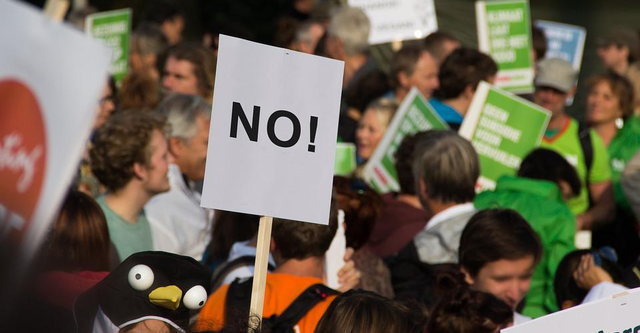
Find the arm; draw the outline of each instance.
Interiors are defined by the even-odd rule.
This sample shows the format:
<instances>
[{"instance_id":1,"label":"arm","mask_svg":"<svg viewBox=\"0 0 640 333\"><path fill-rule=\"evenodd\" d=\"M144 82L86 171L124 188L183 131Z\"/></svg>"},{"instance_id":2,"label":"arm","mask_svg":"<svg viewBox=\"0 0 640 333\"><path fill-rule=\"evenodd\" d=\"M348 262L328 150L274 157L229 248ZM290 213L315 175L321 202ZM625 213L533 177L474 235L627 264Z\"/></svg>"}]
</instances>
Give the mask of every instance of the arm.
<instances>
[{"instance_id":1,"label":"arm","mask_svg":"<svg viewBox=\"0 0 640 333\"><path fill-rule=\"evenodd\" d=\"M582 214L576 217L576 225L579 230L589 229L610 223L615 218L615 204L612 186L610 181L589 185L589 190L592 196L593 204L589 210Z\"/></svg>"}]
</instances>

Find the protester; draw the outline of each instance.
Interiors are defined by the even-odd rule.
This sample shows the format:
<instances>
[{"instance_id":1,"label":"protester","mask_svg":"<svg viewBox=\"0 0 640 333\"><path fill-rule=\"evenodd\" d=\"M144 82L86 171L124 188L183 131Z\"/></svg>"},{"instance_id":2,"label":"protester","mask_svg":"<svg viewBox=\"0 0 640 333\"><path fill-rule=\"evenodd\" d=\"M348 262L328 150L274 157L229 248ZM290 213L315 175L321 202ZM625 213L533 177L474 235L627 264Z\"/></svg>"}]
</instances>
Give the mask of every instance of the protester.
<instances>
[{"instance_id":1,"label":"protester","mask_svg":"<svg viewBox=\"0 0 640 333\"><path fill-rule=\"evenodd\" d=\"M372 292L357 290L351 290L338 296L327 309L317 326L314 333L348 332L357 333L393 333L424 332L424 327L415 324L411 315L411 310L401 304Z\"/></svg>"},{"instance_id":2,"label":"protester","mask_svg":"<svg viewBox=\"0 0 640 333\"><path fill-rule=\"evenodd\" d=\"M322 36L325 32L325 28L321 23L313 21L307 21L302 23L297 27L293 41L292 45L292 49L302 52L311 54L315 54L316 47Z\"/></svg>"},{"instance_id":3,"label":"protester","mask_svg":"<svg viewBox=\"0 0 640 333\"><path fill-rule=\"evenodd\" d=\"M438 68L438 62L426 49L416 45L406 45L392 57L390 75L393 91L393 97L398 103L402 103L412 87L416 87L421 94L427 99L431 98L433 91L439 87Z\"/></svg>"},{"instance_id":4,"label":"protester","mask_svg":"<svg viewBox=\"0 0 640 333\"><path fill-rule=\"evenodd\" d=\"M393 118L398 107L397 103L391 100L382 98L371 103L367 108L360 122L356 133L357 149L358 156L363 163L369 160L383 137L386 130Z\"/></svg>"},{"instance_id":5,"label":"protester","mask_svg":"<svg viewBox=\"0 0 640 333\"><path fill-rule=\"evenodd\" d=\"M257 235L260 216L255 215L221 210L216 210L214 214L213 227L211 241L203 257L203 262L206 266L217 270L214 274L214 280L216 275L220 276L221 274L216 274L218 267L226 262L231 263L240 258L246 258L245 253L249 254L250 258L255 258L255 244L252 244L250 251L241 251L248 247L248 243ZM234 268L230 268L226 271L231 272ZM234 278L224 284L232 282ZM251 273L242 275L242 276L251 275ZM213 281L212 285L217 285Z\"/></svg>"},{"instance_id":6,"label":"protester","mask_svg":"<svg viewBox=\"0 0 640 333\"><path fill-rule=\"evenodd\" d=\"M546 36L543 29L540 28L533 24L531 28L532 36L532 55L533 63L536 64L541 60L544 59L547 52L548 45Z\"/></svg>"},{"instance_id":7,"label":"protester","mask_svg":"<svg viewBox=\"0 0 640 333\"><path fill-rule=\"evenodd\" d=\"M182 41L182 34L185 24L185 16L180 5L177 0L155 0L147 3L142 14L142 22L150 22L159 26L170 46L171 45L176 45Z\"/></svg>"},{"instance_id":8,"label":"protester","mask_svg":"<svg viewBox=\"0 0 640 333\"><path fill-rule=\"evenodd\" d=\"M517 212L507 209L482 210L472 217L460 236L459 259L460 268L464 275L467 283L475 290L491 293L504 302L514 311L514 326L531 320L515 311L528 293L535 266L539 263L542 256L542 249L539 238L529 224Z\"/></svg>"},{"instance_id":9,"label":"protester","mask_svg":"<svg viewBox=\"0 0 640 333\"><path fill-rule=\"evenodd\" d=\"M351 248L355 251L352 257L356 268L362 275L356 288L373 292L388 298L393 298L390 271L379 256L375 254L366 246L382 207L382 199L374 190L358 179L350 179L334 175L334 186L338 207L344 214L344 224L346 243L346 247Z\"/></svg>"},{"instance_id":10,"label":"protester","mask_svg":"<svg viewBox=\"0 0 640 333\"><path fill-rule=\"evenodd\" d=\"M353 114L348 112L350 106L346 102L345 98L360 91L359 86L370 80L387 82L386 76L382 73L369 53L369 45L368 40L371 27L369 19L361 9L346 6L338 8L332 15L327 30L324 48L327 56L345 62L343 84L343 99L341 105L338 134L343 141L350 142L355 142L355 134L359 116L357 112ZM352 99L360 100L362 99L352 97Z\"/></svg>"},{"instance_id":11,"label":"protester","mask_svg":"<svg viewBox=\"0 0 640 333\"><path fill-rule=\"evenodd\" d=\"M155 249L192 257L197 260L201 260L204 252L211 239L212 221L213 212L200 206L201 196L194 188L196 182L204 180L211 114L211 106L200 97L175 93L168 96L157 109L157 114L166 118L171 130L168 141L168 149L174 161L169 167L168 176L171 188L168 192L155 196L146 204L145 209L152 231Z\"/></svg>"},{"instance_id":12,"label":"protester","mask_svg":"<svg viewBox=\"0 0 640 333\"><path fill-rule=\"evenodd\" d=\"M611 222L614 214L614 206L608 155L600 137L594 131L590 131L582 126L565 112L566 99L574 95L577 74L570 63L557 57L539 61L535 85L534 102L550 111L551 117L540 147L550 149L559 153L569 161L576 169L583 185L581 192L579 196L567 202L568 207L576 216L578 229L592 229Z\"/></svg>"},{"instance_id":13,"label":"protester","mask_svg":"<svg viewBox=\"0 0 640 333\"><path fill-rule=\"evenodd\" d=\"M475 196L475 186L480 170L478 156L470 142L451 131L442 131L430 130L416 145L414 155L413 169L416 189L423 207L432 217L423 230L419 232L403 251L409 253L416 253L420 261L431 264L448 263L453 263L457 262L460 237L463 229L475 211L472 202Z\"/></svg>"},{"instance_id":14,"label":"protester","mask_svg":"<svg viewBox=\"0 0 640 333\"><path fill-rule=\"evenodd\" d=\"M531 317L539 317L557 311L555 296L552 290L556 268L561 260L566 254L575 249L575 237L576 231L575 218L563 201L577 195L580 191L580 181L574 168L561 156L553 151L544 149L536 149L523 160L516 178L511 176L503 176L498 180L495 190L482 192L474 199L474 204L477 209L498 208L507 208L515 210L528 222L540 238L543 249L543 255L532 276L530 289L526 299L526 304L522 313Z\"/></svg>"},{"instance_id":15,"label":"protester","mask_svg":"<svg viewBox=\"0 0 640 333\"><path fill-rule=\"evenodd\" d=\"M167 131L165 119L147 112L124 112L113 116L98 130L93 147L90 152L93 173L107 189L107 193L97 199L106 216L110 236L122 261L134 253L153 249L153 242L150 227L143 207L152 197L171 188L167 174L169 165L173 160L168 151L165 135Z\"/></svg>"},{"instance_id":16,"label":"protester","mask_svg":"<svg viewBox=\"0 0 640 333\"><path fill-rule=\"evenodd\" d=\"M640 223L640 152L637 152L628 163L621 176L621 183L625 194L630 206L634 213L637 221Z\"/></svg>"},{"instance_id":17,"label":"protester","mask_svg":"<svg viewBox=\"0 0 640 333\"><path fill-rule=\"evenodd\" d=\"M213 92L216 68L216 59L211 50L201 45L188 43L179 45L168 50L167 57L164 67L164 71L162 79L162 87L169 91L199 96L211 103L213 96Z\"/></svg>"},{"instance_id":18,"label":"protester","mask_svg":"<svg viewBox=\"0 0 640 333\"><path fill-rule=\"evenodd\" d=\"M460 41L450 34L444 31L439 30L434 32L433 32L423 39L423 44L426 49L433 57L437 61L438 66L455 50L461 47Z\"/></svg>"},{"instance_id":19,"label":"protester","mask_svg":"<svg viewBox=\"0 0 640 333\"><path fill-rule=\"evenodd\" d=\"M291 309L297 319L294 323L297 331L304 333L309 333L314 331L320 319L335 298L336 292L323 285L324 265L324 256L332 241L337 229L337 210L334 204L328 226L280 219L274 219L272 234L273 241L271 250L277 266L274 272L267 274L264 300L263 318L282 315L301 294L309 293L313 294L311 306L306 309L300 306ZM249 318L249 304L252 279L248 279L222 286L208 299L200 314L195 327L196 331L219 330L223 328L226 322L235 322L234 315ZM267 327L276 323L264 320L262 324Z\"/></svg>"},{"instance_id":20,"label":"protester","mask_svg":"<svg viewBox=\"0 0 640 333\"><path fill-rule=\"evenodd\" d=\"M424 210L416 193L414 176L412 170L414 148L417 143L425 136L427 132L420 132L405 137L395 153L395 165L400 191L383 194L384 205L381 214L375 224L367 245L374 253L383 258L394 256L403 248L412 241L416 234L422 230L431 216Z\"/></svg>"},{"instance_id":21,"label":"protester","mask_svg":"<svg viewBox=\"0 0 640 333\"><path fill-rule=\"evenodd\" d=\"M440 84L439 88L434 92L434 97L429 101L431 105L442 119L453 129L459 129L460 126L468 110L478 85L482 80L493 84L498 70L497 65L490 56L484 54L476 50L467 48L458 48L451 53L444 61L441 66L438 76Z\"/></svg>"},{"instance_id":22,"label":"protester","mask_svg":"<svg viewBox=\"0 0 640 333\"><path fill-rule=\"evenodd\" d=\"M640 148L640 119L633 115L633 88L628 80L616 73L607 73L594 76L588 81L589 93L587 100L586 120L590 127L598 133L608 151L610 159L611 177L616 208L615 220L596 233L594 239L595 246L612 245L620 254L621 263L626 264L634 263L640 254L640 240L637 235L636 220L628 204L620 183L620 176L627 163Z\"/></svg>"},{"instance_id":23,"label":"protester","mask_svg":"<svg viewBox=\"0 0 640 333\"><path fill-rule=\"evenodd\" d=\"M623 27L618 26L610 29L605 36L600 37L598 40L597 54L601 61L603 67L609 71L625 77L630 80L634 88L635 95L634 108L637 112L640 108L640 61L640 40L637 31Z\"/></svg>"},{"instance_id":24,"label":"protester","mask_svg":"<svg viewBox=\"0 0 640 333\"><path fill-rule=\"evenodd\" d=\"M157 80L161 77L157 69L157 63L159 55L166 50L168 46L168 42L161 29L157 24L146 22L142 22L135 30L132 34L130 43L131 45L129 58L130 66L130 71L143 74Z\"/></svg>"},{"instance_id":25,"label":"protester","mask_svg":"<svg viewBox=\"0 0 640 333\"><path fill-rule=\"evenodd\" d=\"M160 103L161 97L160 85L157 79L142 73L136 72L132 72L123 79L120 91L119 92L119 103L122 110L153 110Z\"/></svg>"},{"instance_id":26,"label":"protester","mask_svg":"<svg viewBox=\"0 0 640 333\"><path fill-rule=\"evenodd\" d=\"M443 275L438 282L441 292L446 292L445 296L438 302L430 314L426 332L431 333L496 333L503 329L513 325L513 313L509 306L492 294L479 291L471 290L465 283L461 278Z\"/></svg>"}]
</instances>

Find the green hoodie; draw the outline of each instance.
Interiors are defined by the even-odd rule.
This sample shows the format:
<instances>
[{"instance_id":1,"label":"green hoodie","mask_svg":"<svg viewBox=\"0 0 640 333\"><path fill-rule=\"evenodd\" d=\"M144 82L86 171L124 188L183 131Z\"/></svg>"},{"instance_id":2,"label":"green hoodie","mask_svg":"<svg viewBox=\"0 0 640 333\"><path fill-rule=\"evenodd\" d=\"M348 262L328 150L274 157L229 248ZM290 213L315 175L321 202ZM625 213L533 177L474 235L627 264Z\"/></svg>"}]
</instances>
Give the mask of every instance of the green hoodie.
<instances>
[{"instance_id":1,"label":"green hoodie","mask_svg":"<svg viewBox=\"0 0 640 333\"><path fill-rule=\"evenodd\" d=\"M531 286L526 298L526 305L522 313L527 316L534 317L539 317L558 310L553 286L556 269L564 256L575 249L576 220L574 216L562 200L560 191L557 185L551 182L510 176L504 176L498 180L495 191L487 191L479 194L474 201L476 209L507 208L515 210L525 218L540 237L544 252L540 262L536 267L531 282Z\"/></svg>"}]
</instances>

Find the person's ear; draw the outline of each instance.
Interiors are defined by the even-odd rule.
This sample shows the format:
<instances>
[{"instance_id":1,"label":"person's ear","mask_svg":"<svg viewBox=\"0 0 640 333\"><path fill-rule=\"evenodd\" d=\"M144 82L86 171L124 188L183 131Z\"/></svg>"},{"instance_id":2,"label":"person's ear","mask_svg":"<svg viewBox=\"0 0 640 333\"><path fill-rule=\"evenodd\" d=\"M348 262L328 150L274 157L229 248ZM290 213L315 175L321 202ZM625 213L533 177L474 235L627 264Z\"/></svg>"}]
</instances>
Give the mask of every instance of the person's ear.
<instances>
[{"instance_id":1,"label":"person's ear","mask_svg":"<svg viewBox=\"0 0 640 333\"><path fill-rule=\"evenodd\" d=\"M401 87L408 90L409 89L411 89L410 82L410 80L406 73L403 71L402 71L397 74L397 78L400 85L400 87Z\"/></svg>"},{"instance_id":2,"label":"person's ear","mask_svg":"<svg viewBox=\"0 0 640 333\"><path fill-rule=\"evenodd\" d=\"M176 137L170 137L168 141L168 147L169 153L171 153L177 159L180 155L181 156L186 144L183 139Z\"/></svg>"},{"instance_id":3,"label":"person's ear","mask_svg":"<svg viewBox=\"0 0 640 333\"><path fill-rule=\"evenodd\" d=\"M466 99L471 100L473 97L475 93L476 89L471 85L467 85L464 89L463 91L463 95Z\"/></svg>"},{"instance_id":4,"label":"person's ear","mask_svg":"<svg viewBox=\"0 0 640 333\"><path fill-rule=\"evenodd\" d=\"M558 182L558 186L560 190L561 194L563 200L567 200L575 196L577 194L574 194L572 189L568 182L564 180L559 180Z\"/></svg>"},{"instance_id":5,"label":"person's ear","mask_svg":"<svg viewBox=\"0 0 640 333\"><path fill-rule=\"evenodd\" d=\"M571 98L575 95L577 87L574 85L567 93L567 98Z\"/></svg>"},{"instance_id":6,"label":"person's ear","mask_svg":"<svg viewBox=\"0 0 640 333\"><path fill-rule=\"evenodd\" d=\"M561 306L561 310L565 310L569 308L573 307L577 304L576 303L570 300L566 300L562 302Z\"/></svg>"},{"instance_id":7,"label":"person's ear","mask_svg":"<svg viewBox=\"0 0 640 333\"><path fill-rule=\"evenodd\" d=\"M465 279L465 282L470 285L470 286L474 284L474 280L466 269L467 268L465 268L461 266L460 269L460 270L463 274Z\"/></svg>"},{"instance_id":8,"label":"person's ear","mask_svg":"<svg viewBox=\"0 0 640 333\"><path fill-rule=\"evenodd\" d=\"M133 165L133 169L134 177L140 180L145 180L147 176L147 170L146 166L140 163L136 162Z\"/></svg>"}]
</instances>

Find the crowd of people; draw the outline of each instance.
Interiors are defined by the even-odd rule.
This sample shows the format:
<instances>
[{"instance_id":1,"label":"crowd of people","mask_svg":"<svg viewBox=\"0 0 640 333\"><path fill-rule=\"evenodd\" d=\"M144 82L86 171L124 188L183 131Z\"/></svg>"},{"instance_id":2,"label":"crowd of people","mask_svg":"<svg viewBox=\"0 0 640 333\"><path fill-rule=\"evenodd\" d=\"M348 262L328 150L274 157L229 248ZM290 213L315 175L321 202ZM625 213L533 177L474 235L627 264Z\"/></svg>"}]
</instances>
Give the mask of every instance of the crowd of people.
<instances>
[{"instance_id":1,"label":"crowd of people","mask_svg":"<svg viewBox=\"0 0 640 333\"><path fill-rule=\"evenodd\" d=\"M551 117L539 148L530 152L513 175L501 177L493 190L476 193L481 167L474 145L457 134L480 81L494 83L499 68L491 56L466 46L449 33L439 30L420 40L407 41L383 64L369 53L370 20L362 10L346 6L310 6L314 1L294 0L278 21L273 45L344 61L344 79L337 141L356 144L358 166L350 176L334 176L330 219L326 226L274 218L262 314L249 312L260 217L236 212L208 210L201 205L215 79L218 35L222 33L250 39L253 28L222 20L206 25L201 41L185 41L182 35L187 16L177 0L148 1L131 35L128 75L119 83L106 79L98 105L92 133L74 180L25 283L29 292L15 310L30 319L19 320L20 331L139 332L390 332L452 333L494 332L640 285L640 32L618 27L600 38L597 53L605 70L582 83L589 89L582 122L566 113L567 100L574 98L579 74L567 60L545 57L546 40L543 31L533 27L534 93L521 96L550 111ZM381 141L398 108L414 86L452 130L430 130L406 136L394 157L400 191L377 194L363 178L363 169ZM341 223L346 232L346 252L337 290L327 287L326 254ZM576 233L583 230L592 231L592 248L576 249ZM80 27L92 8L71 12L67 22ZM43 320L32 320L35 309Z\"/></svg>"}]
</instances>

